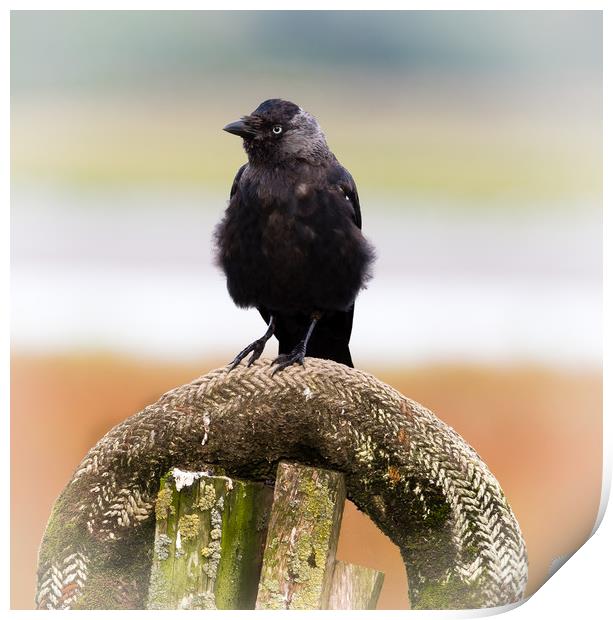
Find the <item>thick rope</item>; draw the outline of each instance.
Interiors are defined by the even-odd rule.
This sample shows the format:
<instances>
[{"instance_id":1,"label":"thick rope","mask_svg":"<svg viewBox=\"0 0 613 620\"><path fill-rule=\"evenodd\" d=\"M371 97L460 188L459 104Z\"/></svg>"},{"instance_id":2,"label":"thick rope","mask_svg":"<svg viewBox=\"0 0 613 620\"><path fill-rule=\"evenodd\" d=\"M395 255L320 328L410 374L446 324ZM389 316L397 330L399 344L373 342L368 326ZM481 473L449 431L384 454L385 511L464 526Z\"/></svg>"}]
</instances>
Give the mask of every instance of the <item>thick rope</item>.
<instances>
[{"instance_id":1,"label":"thick rope","mask_svg":"<svg viewBox=\"0 0 613 620\"><path fill-rule=\"evenodd\" d=\"M221 465L228 475L252 479L272 478L277 461L287 458L345 473L349 498L400 548L407 570L412 608L477 608L509 604L522 599L527 579L527 560L524 542L517 522L496 480L474 450L454 431L425 408L366 373L331 362L308 358L304 367L295 366L273 376L268 362L263 359L250 368L219 369L164 394L161 399L112 429L90 450L55 504L40 549L36 602L39 608L142 608L146 597L155 519L153 512L160 476L173 466L200 471L209 464Z\"/></svg>"}]
</instances>

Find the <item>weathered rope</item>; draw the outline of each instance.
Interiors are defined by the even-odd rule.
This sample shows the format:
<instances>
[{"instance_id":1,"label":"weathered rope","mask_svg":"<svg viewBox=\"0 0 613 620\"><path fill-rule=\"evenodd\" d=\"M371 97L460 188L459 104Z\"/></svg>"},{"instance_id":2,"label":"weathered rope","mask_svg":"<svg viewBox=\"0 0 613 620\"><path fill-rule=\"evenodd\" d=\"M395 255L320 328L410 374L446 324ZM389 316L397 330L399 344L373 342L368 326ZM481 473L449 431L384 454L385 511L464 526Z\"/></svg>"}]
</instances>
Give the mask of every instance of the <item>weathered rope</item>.
<instances>
[{"instance_id":1,"label":"weathered rope","mask_svg":"<svg viewBox=\"0 0 613 620\"><path fill-rule=\"evenodd\" d=\"M261 360L250 368L241 367L230 373L221 368L166 393L156 402L112 429L90 450L55 504L40 549L36 603L41 608L142 608L147 590L154 523L154 502L160 476L172 466L198 470L212 463L223 466L230 476L259 479L273 476L276 461L290 459L345 472L349 498L399 546L408 571L410 604L415 608L475 608L510 604L522 598L527 578L526 552L519 526L493 474L459 435L429 411L368 374L332 362L308 358L304 367L292 367L272 377L269 361Z\"/></svg>"}]
</instances>

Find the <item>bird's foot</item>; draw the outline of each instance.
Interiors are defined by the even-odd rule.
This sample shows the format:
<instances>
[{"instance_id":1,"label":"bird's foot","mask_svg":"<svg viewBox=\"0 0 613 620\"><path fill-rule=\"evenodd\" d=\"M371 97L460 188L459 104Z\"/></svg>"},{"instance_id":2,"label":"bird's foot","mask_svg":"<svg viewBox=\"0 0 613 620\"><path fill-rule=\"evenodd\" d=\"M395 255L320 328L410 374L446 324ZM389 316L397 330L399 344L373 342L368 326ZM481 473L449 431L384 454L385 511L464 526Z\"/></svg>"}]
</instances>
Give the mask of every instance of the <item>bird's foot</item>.
<instances>
[{"instance_id":1,"label":"bird's foot","mask_svg":"<svg viewBox=\"0 0 613 620\"><path fill-rule=\"evenodd\" d=\"M247 366L250 366L261 356L266 344L268 338L262 337L255 341L239 352L235 358L229 364L228 372L229 372L236 368L245 357L250 353L252 354L248 361Z\"/></svg>"},{"instance_id":2,"label":"bird's foot","mask_svg":"<svg viewBox=\"0 0 613 620\"><path fill-rule=\"evenodd\" d=\"M304 360L306 353L306 344L301 341L289 354L279 355L270 365L276 365L273 371L273 375L282 370L296 363L304 366Z\"/></svg>"}]
</instances>

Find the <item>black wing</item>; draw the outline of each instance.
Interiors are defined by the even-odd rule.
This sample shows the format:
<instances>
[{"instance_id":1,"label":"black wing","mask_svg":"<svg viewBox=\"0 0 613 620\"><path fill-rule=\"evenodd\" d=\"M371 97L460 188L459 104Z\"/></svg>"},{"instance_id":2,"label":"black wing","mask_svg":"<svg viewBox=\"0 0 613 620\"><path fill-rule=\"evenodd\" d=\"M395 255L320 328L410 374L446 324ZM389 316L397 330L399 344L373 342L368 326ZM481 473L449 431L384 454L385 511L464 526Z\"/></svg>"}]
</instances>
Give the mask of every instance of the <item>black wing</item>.
<instances>
[{"instance_id":1,"label":"black wing","mask_svg":"<svg viewBox=\"0 0 613 620\"><path fill-rule=\"evenodd\" d=\"M362 219L358 193L356 185L350 173L340 163L335 162L331 170L329 177L329 182L339 187L343 192L353 208L354 217L354 221L357 227L361 229L362 225Z\"/></svg>"},{"instance_id":2,"label":"black wing","mask_svg":"<svg viewBox=\"0 0 613 620\"><path fill-rule=\"evenodd\" d=\"M240 181L240 179L244 171L248 164L246 162L245 164L241 166L237 172L231 187L230 196L230 198L232 198L236 192Z\"/></svg>"}]
</instances>

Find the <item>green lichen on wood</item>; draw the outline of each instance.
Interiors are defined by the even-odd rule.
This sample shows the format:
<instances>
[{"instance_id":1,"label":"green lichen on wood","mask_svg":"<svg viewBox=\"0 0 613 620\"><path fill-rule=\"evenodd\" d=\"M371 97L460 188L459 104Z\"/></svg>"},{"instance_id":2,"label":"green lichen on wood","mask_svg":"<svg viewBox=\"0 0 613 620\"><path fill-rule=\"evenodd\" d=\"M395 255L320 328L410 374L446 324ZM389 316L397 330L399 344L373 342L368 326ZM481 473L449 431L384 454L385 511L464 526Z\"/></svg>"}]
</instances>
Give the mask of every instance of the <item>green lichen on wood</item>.
<instances>
[{"instance_id":1,"label":"green lichen on wood","mask_svg":"<svg viewBox=\"0 0 613 620\"><path fill-rule=\"evenodd\" d=\"M215 503L216 499L215 487L211 484L204 483L206 484L201 485L200 492L200 496L197 503L197 507L202 511L207 511L211 509Z\"/></svg>"},{"instance_id":2,"label":"green lichen on wood","mask_svg":"<svg viewBox=\"0 0 613 620\"><path fill-rule=\"evenodd\" d=\"M223 499L223 510L219 512L221 519L217 526L221 533L219 540L221 546L216 595L218 607L224 609L253 609L255 605L269 518L273 496L273 489L262 484L234 481L232 492L226 494Z\"/></svg>"},{"instance_id":3,"label":"green lichen on wood","mask_svg":"<svg viewBox=\"0 0 613 620\"><path fill-rule=\"evenodd\" d=\"M172 479L165 476L161 484L161 490L169 489L175 511L166 510L165 517L156 522L156 537L149 597L149 607L159 609L237 609L254 607L262 553L266 532L255 528L255 519L267 519L273 492L259 483L234 481L218 476L201 476L190 486L177 491ZM247 508L243 505L248 499L251 503ZM247 573L243 567L246 558ZM233 536L238 531L243 536ZM253 571L254 562L258 571Z\"/></svg>"},{"instance_id":4,"label":"green lichen on wood","mask_svg":"<svg viewBox=\"0 0 613 620\"><path fill-rule=\"evenodd\" d=\"M179 520L178 527L180 533L183 541L187 541L193 539L198 535L200 528L200 517L196 514L190 514L186 515L182 515Z\"/></svg>"},{"instance_id":5,"label":"green lichen on wood","mask_svg":"<svg viewBox=\"0 0 613 620\"><path fill-rule=\"evenodd\" d=\"M171 603L170 598L170 590L169 585L160 571L155 571L151 576L148 595L148 609L155 609L159 610L164 609L168 609Z\"/></svg>"},{"instance_id":6,"label":"green lichen on wood","mask_svg":"<svg viewBox=\"0 0 613 620\"><path fill-rule=\"evenodd\" d=\"M155 512L156 520L158 521L166 519L169 515L174 515L176 512L176 502L173 503L174 493L174 480L172 472L168 471L160 480L160 487L156 498L155 507Z\"/></svg>"},{"instance_id":7,"label":"green lichen on wood","mask_svg":"<svg viewBox=\"0 0 613 620\"><path fill-rule=\"evenodd\" d=\"M286 600L283 594L279 593L279 585L277 580L273 579L265 579L260 582L259 591L263 593L266 601L266 609L286 609Z\"/></svg>"},{"instance_id":8,"label":"green lichen on wood","mask_svg":"<svg viewBox=\"0 0 613 620\"><path fill-rule=\"evenodd\" d=\"M206 559L203 569L204 573L211 581L215 581L218 573L219 563L221 556L221 545L216 541L212 541L206 549L206 554L202 554ZM215 588L216 592L219 588L218 586Z\"/></svg>"},{"instance_id":9,"label":"green lichen on wood","mask_svg":"<svg viewBox=\"0 0 613 620\"><path fill-rule=\"evenodd\" d=\"M172 608L173 601L172 594L172 586L174 559L176 555L176 516L179 509L179 495L176 491L173 474L169 472L160 479L160 489L157 496L156 507L155 537L153 548L153 556L147 601L147 609L165 609Z\"/></svg>"},{"instance_id":10,"label":"green lichen on wood","mask_svg":"<svg viewBox=\"0 0 613 620\"><path fill-rule=\"evenodd\" d=\"M214 610L218 609L216 605L215 599L215 595L210 592L204 592L206 593L196 594L190 601L188 609L210 610Z\"/></svg>"},{"instance_id":11,"label":"green lichen on wood","mask_svg":"<svg viewBox=\"0 0 613 620\"><path fill-rule=\"evenodd\" d=\"M209 543L206 548L206 552L201 554L206 560L203 565L202 569L209 581L212 593L217 590L217 577L221 553L221 544L219 540L221 537L221 525L222 521L221 510L223 510L224 502L223 495L221 493L218 499L215 495L212 507L210 510L208 526L208 537ZM222 487L221 492L225 490Z\"/></svg>"},{"instance_id":12,"label":"green lichen on wood","mask_svg":"<svg viewBox=\"0 0 613 620\"><path fill-rule=\"evenodd\" d=\"M169 513L174 516L175 509L172 504L173 492L170 487L162 487L158 493L155 505L155 510L156 520L166 519Z\"/></svg>"},{"instance_id":13,"label":"green lichen on wood","mask_svg":"<svg viewBox=\"0 0 613 620\"><path fill-rule=\"evenodd\" d=\"M168 559L169 555L169 548L172 542L172 540L165 534L161 534L154 540L154 553L156 558L160 560L164 560Z\"/></svg>"},{"instance_id":14,"label":"green lichen on wood","mask_svg":"<svg viewBox=\"0 0 613 620\"><path fill-rule=\"evenodd\" d=\"M322 604L322 586L330 552L331 537L334 525L335 502L328 487L321 483L305 476L300 479L299 493L306 499L300 508L304 511L304 517L312 522L313 526L310 532L302 532L298 537L294 548L290 554L289 571L288 577L303 586L293 595L291 609L316 609Z\"/></svg>"},{"instance_id":15,"label":"green lichen on wood","mask_svg":"<svg viewBox=\"0 0 613 620\"><path fill-rule=\"evenodd\" d=\"M320 609L326 606L333 569L333 565L345 496L343 477L338 473L292 464L281 463L278 469L273 506L257 604L257 608L274 609Z\"/></svg>"},{"instance_id":16,"label":"green lichen on wood","mask_svg":"<svg viewBox=\"0 0 613 620\"><path fill-rule=\"evenodd\" d=\"M291 609L317 609L321 603L322 587L329 551L331 532L333 528L333 522L334 504L326 487L320 483L304 476L299 483L298 489L304 500L300 507L304 513L304 517L313 524L312 530L299 533L294 546L289 553L288 572L288 579L303 586L295 591L291 603Z\"/></svg>"}]
</instances>

